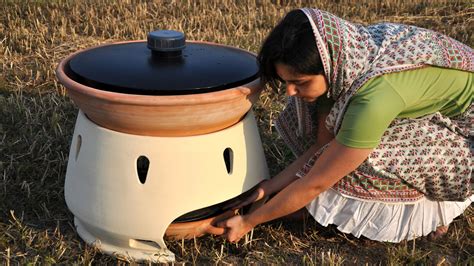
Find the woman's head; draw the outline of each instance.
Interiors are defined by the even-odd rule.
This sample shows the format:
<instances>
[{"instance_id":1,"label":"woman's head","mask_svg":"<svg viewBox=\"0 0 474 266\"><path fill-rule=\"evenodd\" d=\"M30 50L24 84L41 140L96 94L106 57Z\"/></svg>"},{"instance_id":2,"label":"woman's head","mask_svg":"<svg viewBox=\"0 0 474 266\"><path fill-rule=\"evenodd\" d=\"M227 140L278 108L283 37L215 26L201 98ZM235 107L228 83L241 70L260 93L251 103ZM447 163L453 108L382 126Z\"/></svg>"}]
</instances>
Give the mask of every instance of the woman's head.
<instances>
[{"instance_id":1,"label":"woman's head","mask_svg":"<svg viewBox=\"0 0 474 266\"><path fill-rule=\"evenodd\" d=\"M259 63L261 79L264 83L268 83L272 88L276 89L278 85L278 81L285 81L278 75L277 68L278 64L290 67L295 73L305 75L322 75L324 71L313 33L311 25L306 15L300 10L293 10L287 14L284 18L270 33L264 42L257 58Z\"/></svg>"}]
</instances>

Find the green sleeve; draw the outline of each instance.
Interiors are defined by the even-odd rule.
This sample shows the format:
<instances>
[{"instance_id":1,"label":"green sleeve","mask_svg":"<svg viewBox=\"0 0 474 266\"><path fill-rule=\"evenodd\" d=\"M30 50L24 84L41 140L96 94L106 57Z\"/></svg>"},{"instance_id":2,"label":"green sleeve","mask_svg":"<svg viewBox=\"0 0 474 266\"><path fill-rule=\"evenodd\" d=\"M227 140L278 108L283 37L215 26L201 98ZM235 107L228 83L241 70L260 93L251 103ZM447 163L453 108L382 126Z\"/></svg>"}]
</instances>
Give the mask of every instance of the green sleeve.
<instances>
[{"instance_id":1,"label":"green sleeve","mask_svg":"<svg viewBox=\"0 0 474 266\"><path fill-rule=\"evenodd\" d=\"M374 79L365 84L351 100L344 116L340 130L336 136L336 140L340 143L346 146L356 148L374 148L378 145L383 134L390 124L405 107L406 104L402 97L394 90L391 84L385 80L384 76L374 78Z\"/></svg>"},{"instance_id":2,"label":"green sleeve","mask_svg":"<svg viewBox=\"0 0 474 266\"><path fill-rule=\"evenodd\" d=\"M465 111L472 104L473 92L474 74L464 71L428 66L423 68L383 75L370 80L353 96L344 115L340 131L336 136L336 140L343 145L356 148L373 148L377 146L386 129L395 118L416 118L437 112L447 116L457 115Z\"/></svg>"}]
</instances>

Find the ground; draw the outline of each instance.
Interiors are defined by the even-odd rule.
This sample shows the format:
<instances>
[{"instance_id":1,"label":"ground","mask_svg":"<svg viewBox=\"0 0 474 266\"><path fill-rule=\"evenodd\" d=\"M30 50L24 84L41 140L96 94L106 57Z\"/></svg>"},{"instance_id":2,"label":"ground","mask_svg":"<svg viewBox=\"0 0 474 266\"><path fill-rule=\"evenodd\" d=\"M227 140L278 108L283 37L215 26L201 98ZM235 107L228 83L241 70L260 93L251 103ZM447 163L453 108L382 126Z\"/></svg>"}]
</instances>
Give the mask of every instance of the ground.
<instances>
[{"instance_id":1,"label":"ground","mask_svg":"<svg viewBox=\"0 0 474 266\"><path fill-rule=\"evenodd\" d=\"M50 263L72 264L97 263L124 264L128 262L101 253L83 243L74 230L72 216L64 202L63 187L70 142L77 110L55 77L54 70L60 60L78 49L115 41L144 39L148 31L156 29L173 29L185 31L189 40L203 40L230 45L257 52L260 44L273 25L288 11L299 6L318 7L355 22L366 24L387 21L411 24L437 30L471 46L474 42L473 33L473 7L469 1L399 1L395 0L375 1L298 1L289 5L284 1L162 1L158 2L112 1L4 1L0 2L0 50L1 54L0 91L0 260L3 264ZM187 241L169 241L168 245L176 255L177 263L289 264L330 265L353 264L474 264L474 211L471 205L465 213L453 222L446 236L434 241L423 238L397 244L381 243L340 233L333 226L323 227L309 220L297 223L279 220L259 226L245 240L233 245L218 237L209 236ZM278 137L273 127L273 121L283 107L284 96L268 90L261 95L259 103L254 107L270 169L274 175L293 159Z\"/></svg>"}]
</instances>

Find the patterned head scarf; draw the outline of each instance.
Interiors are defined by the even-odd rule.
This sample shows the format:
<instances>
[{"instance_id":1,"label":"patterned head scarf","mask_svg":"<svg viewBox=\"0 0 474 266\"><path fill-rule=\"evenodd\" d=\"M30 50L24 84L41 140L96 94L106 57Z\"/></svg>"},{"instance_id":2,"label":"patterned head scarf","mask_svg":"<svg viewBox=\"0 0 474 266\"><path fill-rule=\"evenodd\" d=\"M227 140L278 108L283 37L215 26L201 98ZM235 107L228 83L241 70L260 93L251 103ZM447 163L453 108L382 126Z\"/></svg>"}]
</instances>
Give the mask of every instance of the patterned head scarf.
<instances>
[{"instance_id":1,"label":"patterned head scarf","mask_svg":"<svg viewBox=\"0 0 474 266\"><path fill-rule=\"evenodd\" d=\"M413 26L391 23L382 23L368 26L364 26L352 23L321 10L306 8L302 9L310 21L316 41L317 46L329 84L328 96L336 101L326 121L326 126L337 135L347 105L350 99L361 86L371 78L385 74L431 65L474 72L474 53L473 49L451 38L434 31ZM286 141L290 136L288 125L296 123L290 119L297 119L296 135L300 137L306 135L312 131L308 127L310 118L307 104L299 99L290 99L287 111L296 110L299 115L294 117L284 111L277 121L277 128ZM299 150L291 146L291 140L289 140L290 147L294 151Z\"/></svg>"}]
</instances>

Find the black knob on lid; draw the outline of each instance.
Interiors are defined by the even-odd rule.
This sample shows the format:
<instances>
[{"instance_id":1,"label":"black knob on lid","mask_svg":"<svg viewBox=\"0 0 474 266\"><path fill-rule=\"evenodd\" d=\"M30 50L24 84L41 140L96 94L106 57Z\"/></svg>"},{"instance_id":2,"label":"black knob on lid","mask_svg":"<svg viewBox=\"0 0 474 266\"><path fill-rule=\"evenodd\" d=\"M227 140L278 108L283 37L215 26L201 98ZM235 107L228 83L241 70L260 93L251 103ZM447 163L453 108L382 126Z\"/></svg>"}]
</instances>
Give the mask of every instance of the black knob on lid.
<instances>
[{"instance_id":1,"label":"black knob on lid","mask_svg":"<svg viewBox=\"0 0 474 266\"><path fill-rule=\"evenodd\" d=\"M183 50L185 47L185 37L184 33L178 31L168 30L159 30L157 31L153 31L148 34L147 39L147 47L153 51L160 52L177 52Z\"/></svg>"}]
</instances>

